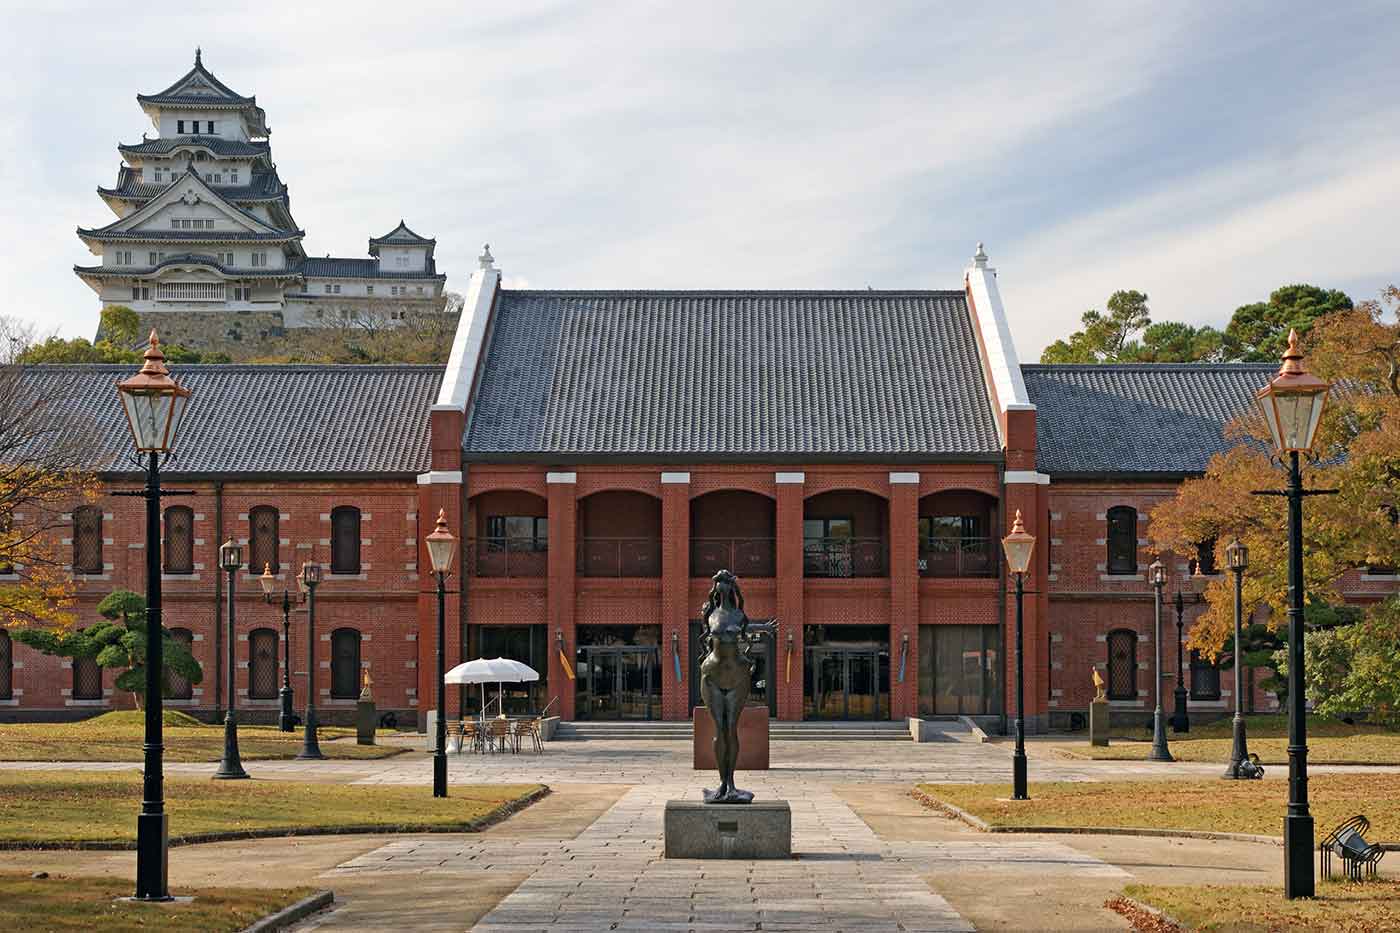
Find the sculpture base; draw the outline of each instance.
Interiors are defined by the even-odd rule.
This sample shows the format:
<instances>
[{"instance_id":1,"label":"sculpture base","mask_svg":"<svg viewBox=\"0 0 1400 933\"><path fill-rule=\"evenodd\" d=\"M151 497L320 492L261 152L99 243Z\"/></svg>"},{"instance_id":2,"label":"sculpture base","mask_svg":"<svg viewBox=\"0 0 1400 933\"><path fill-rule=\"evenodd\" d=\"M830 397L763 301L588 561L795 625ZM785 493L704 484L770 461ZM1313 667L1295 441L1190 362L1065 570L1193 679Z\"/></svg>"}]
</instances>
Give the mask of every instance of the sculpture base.
<instances>
[{"instance_id":1,"label":"sculpture base","mask_svg":"<svg viewBox=\"0 0 1400 933\"><path fill-rule=\"evenodd\" d=\"M664 819L664 856L675 859L771 859L791 857L791 809L786 800L761 801L744 805L710 804L692 800L671 800L666 803Z\"/></svg>"},{"instance_id":2,"label":"sculpture base","mask_svg":"<svg viewBox=\"0 0 1400 933\"><path fill-rule=\"evenodd\" d=\"M754 796L752 792L735 788L721 798L717 790L704 789L703 794L703 799L706 804L746 805L751 803Z\"/></svg>"},{"instance_id":3,"label":"sculpture base","mask_svg":"<svg viewBox=\"0 0 1400 933\"><path fill-rule=\"evenodd\" d=\"M1109 745L1110 721L1110 707L1108 701L1095 699L1090 703L1089 728L1090 742L1091 746L1105 747Z\"/></svg>"}]
</instances>

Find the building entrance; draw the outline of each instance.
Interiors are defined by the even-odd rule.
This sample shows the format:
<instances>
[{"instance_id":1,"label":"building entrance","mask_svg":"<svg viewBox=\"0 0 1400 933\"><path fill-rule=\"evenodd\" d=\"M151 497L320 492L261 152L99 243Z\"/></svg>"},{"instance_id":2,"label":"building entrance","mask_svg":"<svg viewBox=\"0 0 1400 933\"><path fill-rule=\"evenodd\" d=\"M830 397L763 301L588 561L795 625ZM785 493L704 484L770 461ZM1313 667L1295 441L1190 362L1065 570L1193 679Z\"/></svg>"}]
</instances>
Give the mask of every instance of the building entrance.
<instances>
[{"instance_id":1,"label":"building entrance","mask_svg":"<svg viewBox=\"0 0 1400 933\"><path fill-rule=\"evenodd\" d=\"M807 643L804 654L804 718L811 720L878 720L890 718L890 659L887 627L881 626L808 626L805 636Z\"/></svg>"},{"instance_id":2,"label":"building entrance","mask_svg":"<svg viewBox=\"0 0 1400 933\"><path fill-rule=\"evenodd\" d=\"M749 647L749 656L754 662L754 671L747 706L766 706L772 719L777 718L777 684L772 680L775 668L776 648L772 636L763 632ZM689 705L691 714L703 704L700 688L700 666L705 654L701 638L704 631L704 623L693 620L689 625Z\"/></svg>"},{"instance_id":3,"label":"building entrance","mask_svg":"<svg viewBox=\"0 0 1400 933\"><path fill-rule=\"evenodd\" d=\"M579 720L648 720L660 718L660 701L659 626L586 626L579 629L579 646L576 652L576 699L575 714Z\"/></svg>"},{"instance_id":4,"label":"building entrance","mask_svg":"<svg viewBox=\"0 0 1400 933\"><path fill-rule=\"evenodd\" d=\"M919 629L919 709L921 715L998 715L1002 710L1000 635L996 625L924 625Z\"/></svg>"}]
</instances>

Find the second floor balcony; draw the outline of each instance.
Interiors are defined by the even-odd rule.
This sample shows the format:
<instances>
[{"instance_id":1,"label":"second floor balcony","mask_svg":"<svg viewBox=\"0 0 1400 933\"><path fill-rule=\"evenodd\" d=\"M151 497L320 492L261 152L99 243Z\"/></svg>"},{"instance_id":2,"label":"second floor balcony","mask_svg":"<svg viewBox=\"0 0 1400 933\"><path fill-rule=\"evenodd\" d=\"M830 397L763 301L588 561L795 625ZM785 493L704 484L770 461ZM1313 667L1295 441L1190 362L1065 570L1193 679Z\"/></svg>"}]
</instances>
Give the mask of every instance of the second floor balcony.
<instances>
[{"instance_id":1,"label":"second floor balcony","mask_svg":"<svg viewBox=\"0 0 1400 933\"><path fill-rule=\"evenodd\" d=\"M464 555L469 572L478 577L505 578L535 578L547 576L548 557L547 539L527 536L468 538Z\"/></svg>"},{"instance_id":2,"label":"second floor balcony","mask_svg":"<svg viewBox=\"0 0 1400 933\"><path fill-rule=\"evenodd\" d=\"M804 538L804 576L810 578L845 578L882 577L888 574L888 544L884 537L809 537Z\"/></svg>"},{"instance_id":3,"label":"second floor balcony","mask_svg":"<svg viewBox=\"0 0 1400 933\"><path fill-rule=\"evenodd\" d=\"M690 544L690 572L692 577L710 577L720 569L728 569L742 578L771 578L775 576L776 564L776 540L770 537L754 538L692 538Z\"/></svg>"},{"instance_id":4,"label":"second floor balcony","mask_svg":"<svg viewBox=\"0 0 1400 933\"><path fill-rule=\"evenodd\" d=\"M661 543L659 538L649 537L586 537L579 540L577 558L577 574L586 577L659 577L661 573Z\"/></svg>"},{"instance_id":5,"label":"second floor balcony","mask_svg":"<svg viewBox=\"0 0 1400 933\"><path fill-rule=\"evenodd\" d=\"M997 540L984 537L939 537L921 539L919 543L918 567L920 576L935 578L961 578L994 577L998 572L997 555Z\"/></svg>"}]
</instances>

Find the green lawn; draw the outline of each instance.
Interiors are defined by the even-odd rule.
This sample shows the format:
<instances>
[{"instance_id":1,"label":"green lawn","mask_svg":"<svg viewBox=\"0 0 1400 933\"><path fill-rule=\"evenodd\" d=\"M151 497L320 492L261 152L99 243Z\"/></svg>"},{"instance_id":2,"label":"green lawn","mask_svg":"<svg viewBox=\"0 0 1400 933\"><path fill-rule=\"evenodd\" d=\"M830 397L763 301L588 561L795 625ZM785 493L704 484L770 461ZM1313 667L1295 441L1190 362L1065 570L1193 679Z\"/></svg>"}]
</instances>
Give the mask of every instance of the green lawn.
<instances>
[{"instance_id":1,"label":"green lawn","mask_svg":"<svg viewBox=\"0 0 1400 933\"><path fill-rule=\"evenodd\" d=\"M1357 884L1338 881L1318 882L1316 899L1285 900L1278 886L1184 886L1130 885L1124 890L1127 896L1162 910L1192 930L1217 931L1358 931L1400 930L1400 882L1378 881Z\"/></svg>"},{"instance_id":2,"label":"green lawn","mask_svg":"<svg viewBox=\"0 0 1400 933\"><path fill-rule=\"evenodd\" d=\"M116 899L132 895L132 882L115 878L79 878L54 875L46 879L32 879L28 874L0 873L0 929L34 932L102 930L106 933L134 933L154 930L205 931L234 931L244 929L255 921L315 893L313 888L272 889L220 888L216 890L173 891L179 896L194 895L192 902L155 905L123 902Z\"/></svg>"},{"instance_id":3,"label":"green lawn","mask_svg":"<svg viewBox=\"0 0 1400 933\"><path fill-rule=\"evenodd\" d=\"M539 784L450 786L448 799L433 798L429 787L410 787L266 781L221 781L166 778L165 794L171 840L177 841L210 833L268 831L295 833L363 828L370 831L469 830L481 819L506 804L517 802L541 790ZM127 842L135 840L136 815L141 797L141 777L135 772L0 771L0 842L59 845L87 842Z\"/></svg>"},{"instance_id":4,"label":"green lawn","mask_svg":"<svg viewBox=\"0 0 1400 933\"><path fill-rule=\"evenodd\" d=\"M1310 762L1322 764L1400 764L1400 733L1378 726L1346 723L1330 718L1309 716L1307 727ZM1169 746L1174 757L1182 761L1228 763L1233 749L1233 726L1230 717L1208 723L1193 723L1190 732L1180 735L1168 731ZM1258 755L1264 764L1287 765L1287 718L1284 714L1246 716L1246 731L1249 751ZM1143 760L1150 750L1150 733L1140 729L1114 728L1109 747L1093 747L1086 742L1062 748L1070 756L1100 760Z\"/></svg>"},{"instance_id":5,"label":"green lawn","mask_svg":"<svg viewBox=\"0 0 1400 933\"><path fill-rule=\"evenodd\" d=\"M1285 780L1242 781L1186 780L1031 783L1029 790L1031 801L1012 802L1010 784L920 784L919 790L937 800L952 804L997 827L1037 826L1154 828L1216 831L1281 836L1288 788ZM1353 815L1365 814L1372 824L1369 840L1400 841L1400 774L1316 774L1309 777L1309 797L1319 836Z\"/></svg>"},{"instance_id":6,"label":"green lawn","mask_svg":"<svg viewBox=\"0 0 1400 933\"><path fill-rule=\"evenodd\" d=\"M145 715L139 711L117 711L74 723L28 723L0 724L0 761L141 761ZM180 711L165 711L163 737L167 762L216 762L223 756L223 726L208 726ZM239 725L239 753L244 762L295 757L302 744L302 730L284 734L274 727ZM354 743L355 730L342 727L319 727L320 748L327 757L347 759L378 759L402 753L407 749L385 745L363 746Z\"/></svg>"}]
</instances>

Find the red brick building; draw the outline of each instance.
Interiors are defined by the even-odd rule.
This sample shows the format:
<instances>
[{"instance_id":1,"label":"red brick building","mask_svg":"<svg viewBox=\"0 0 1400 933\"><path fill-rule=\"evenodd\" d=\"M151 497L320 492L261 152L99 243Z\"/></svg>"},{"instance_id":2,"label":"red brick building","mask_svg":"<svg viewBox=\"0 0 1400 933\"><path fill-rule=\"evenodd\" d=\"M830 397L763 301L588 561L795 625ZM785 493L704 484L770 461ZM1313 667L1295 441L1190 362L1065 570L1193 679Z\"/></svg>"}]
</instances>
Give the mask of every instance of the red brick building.
<instances>
[{"instance_id":1,"label":"red brick building","mask_svg":"<svg viewBox=\"0 0 1400 933\"><path fill-rule=\"evenodd\" d=\"M253 575L268 561L286 575L308 559L327 566L318 597L318 704L334 718L369 669L380 707L411 718L432 703L436 606L422 540L440 508L461 541L448 611L448 661L501 654L534 665L542 681L507 695L508 710L549 709L567 719L685 719L697 702L698 610L715 569L740 574L750 616L779 618L779 635L758 645L753 698L782 720L967 715L997 729L1013 704L1012 605L999 543L1017 510L1039 542L1025 588L1026 704L1032 730L1073 725L1092 697L1091 671L1101 669L1123 716L1150 716L1153 600L1145 578L1147 512L1224 446L1221 428L1268 378L1271 366L1021 367L992 270L980 248L958 288L947 291L548 291L504 289L488 254L472 277L447 367L178 367L194 394L191 415L166 484L197 492L166 511L167 624L191 639L207 677L172 703L210 712L221 703L225 577L217 571L217 544L228 536L248 543L250 565L237 577L238 702L271 718L280 674L280 611L264 603ZM142 589L140 500L106 497L70 519L83 619L110 588ZM0 717L64 716L125 702L92 685L96 675L0 642ZM37 367L34 378L69 379L110 492L136 481L121 464L126 440L111 385L126 373L109 367ZM1218 671L1197 661L1186 674L1197 712L1223 712L1232 698ZM304 700L305 612L292 618L294 688ZM1176 674L1174 612L1166 610L1164 675ZM1195 555L1168 555L1172 597ZM1390 580L1357 577L1357 597L1393 586ZM476 709L475 692L454 693L450 708ZM1186 631L1200 609L1186 597Z\"/></svg>"}]
</instances>

